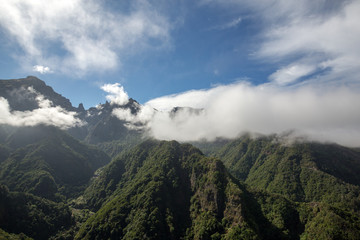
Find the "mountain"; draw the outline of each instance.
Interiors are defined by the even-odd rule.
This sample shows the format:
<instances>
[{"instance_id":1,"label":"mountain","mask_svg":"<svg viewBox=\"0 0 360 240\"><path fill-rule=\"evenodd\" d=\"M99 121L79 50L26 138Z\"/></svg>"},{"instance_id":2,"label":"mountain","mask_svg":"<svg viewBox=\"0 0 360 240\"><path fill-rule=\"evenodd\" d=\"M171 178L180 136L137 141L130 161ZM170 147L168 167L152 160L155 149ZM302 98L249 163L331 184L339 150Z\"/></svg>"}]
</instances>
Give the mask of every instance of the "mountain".
<instances>
[{"instance_id":1,"label":"mountain","mask_svg":"<svg viewBox=\"0 0 360 240\"><path fill-rule=\"evenodd\" d=\"M126 139L130 135L134 135L139 136L139 132L134 130L130 130L125 126L126 122L119 119L112 114L114 109L120 108L121 109L129 109L132 114L136 114L139 110L140 105L133 99L129 99L128 103L124 105L111 104L107 101L105 104L101 104L96 107L92 107L87 111L87 115L85 116L85 120L88 124L88 133L86 137L85 136L85 141L93 144L113 141L116 140L122 140Z\"/></svg>"},{"instance_id":2,"label":"mountain","mask_svg":"<svg viewBox=\"0 0 360 240\"><path fill-rule=\"evenodd\" d=\"M27 76L29 77L18 79L4 80L0 80L0 97L3 97L8 100L11 109L19 111L33 110L39 107L38 103L36 100L37 95L34 91L30 90L31 88L37 92L41 94L47 99L51 100L55 106L60 106L65 109L69 111L78 111L79 109L73 107L71 103L68 99L57 93L49 86L48 86L41 80L36 77L32 76Z\"/></svg>"},{"instance_id":3,"label":"mountain","mask_svg":"<svg viewBox=\"0 0 360 240\"><path fill-rule=\"evenodd\" d=\"M294 202L281 195L253 189L248 187L231 176L220 160L204 156L199 150L188 144L180 144L174 141L170 142L146 141L129 151L118 156L94 179L84 195L88 205L96 213L88 219L77 234L75 239L97 239L101 238L112 239L301 239L357 239L360 232L359 213L349 212L345 209L322 202Z\"/></svg>"},{"instance_id":4,"label":"mountain","mask_svg":"<svg viewBox=\"0 0 360 240\"><path fill-rule=\"evenodd\" d=\"M61 196L71 197L79 194L79 190L83 189L94 173L96 169L107 164L110 160L108 155L93 147L84 144L80 142L64 132L54 127L38 126L36 127L27 127L17 128L6 140L5 145L9 151L7 159L2 162L0 166L0 182L6 185L13 191L28 192L40 196L52 199L55 199Z\"/></svg>"},{"instance_id":5,"label":"mountain","mask_svg":"<svg viewBox=\"0 0 360 240\"><path fill-rule=\"evenodd\" d=\"M134 99L129 99L128 103L124 105L120 105L107 102L104 104L100 104L96 107L85 110L81 103L77 108L73 107L71 103L68 99L57 93L43 81L30 75L29 77L20 79L0 80L0 97L5 98L8 102L11 110L22 111L29 111L40 108L39 95L43 96L43 98L50 101L53 107L60 107L67 111L76 112L75 116L85 124L82 126L74 126L67 129L67 133L80 140L92 144L98 144L100 148L106 151L113 157L125 148L129 146L133 146L141 141L141 131L126 128L126 121L120 120L113 115L113 110L118 108L123 109L128 109L135 115L139 110L140 105ZM2 140L6 138L6 127L0 125L0 145Z\"/></svg>"},{"instance_id":6,"label":"mountain","mask_svg":"<svg viewBox=\"0 0 360 240\"><path fill-rule=\"evenodd\" d=\"M222 160L229 171L237 178L252 187L258 189L265 190L272 193L280 194L294 201L321 201L329 203L337 203L345 205L352 203L352 207L359 206L360 188L360 153L355 150L334 144L322 144L314 142L302 142L287 144L276 136L271 136L255 138L245 136L227 144L214 155Z\"/></svg>"},{"instance_id":7,"label":"mountain","mask_svg":"<svg viewBox=\"0 0 360 240\"><path fill-rule=\"evenodd\" d=\"M4 186L0 184L0 239L29 239L27 236L37 239L49 239L51 236L56 234L61 229L70 227L73 223L72 213L66 205L61 203L57 203L25 193L15 192L11 192Z\"/></svg>"},{"instance_id":8,"label":"mountain","mask_svg":"<svg viewBox=\"0 0 360 240\"><path fill-rule=\"evenodd\" d=\"M242 192L230 179L220 161L207 158L197 149L189 145L181 145L175 142L165 142L147 141L115 159L110 163L94 181L87 191L89 202L95 209L100 208L95 215L90 218L77 235L77 239L96 239L100 237L108 239L179 239L183 238L206 239L224 232L224 228L236 223L238 227L243 226L249 231L243 234L256 235L242 217L241 210L242 201L241 196Z\"/></svg>"},{"instance_id":9,"label":"mountain","mask_svg":"<svg viewBox=\"0 0 360 240\"><path fill-rule=\"evenodd\" d=\"M0 96L8 101L11 115L22 116L19 111L31 114L40 110L56 109L74 116L85 124L66 129L43 125L29 127L0 124L0 239L209 239L357 239L360 234L360 151L333 144L300 141L288 142L285 136L259 136L255 138L246 135L234 140L221 139L211 142L204 141L181 144L175 141L143 140L143 131L128 128L128 122L118 119L113 113L117 108L137 114L142 108L133 98L123 105L107 102L86 110L81 103L77 108L35 76L21 79L0 80ZM184 111L190 114L202 114L203 109L179 108L173 109L168 115L173 118Z\"/></svg>"}]
</instances>

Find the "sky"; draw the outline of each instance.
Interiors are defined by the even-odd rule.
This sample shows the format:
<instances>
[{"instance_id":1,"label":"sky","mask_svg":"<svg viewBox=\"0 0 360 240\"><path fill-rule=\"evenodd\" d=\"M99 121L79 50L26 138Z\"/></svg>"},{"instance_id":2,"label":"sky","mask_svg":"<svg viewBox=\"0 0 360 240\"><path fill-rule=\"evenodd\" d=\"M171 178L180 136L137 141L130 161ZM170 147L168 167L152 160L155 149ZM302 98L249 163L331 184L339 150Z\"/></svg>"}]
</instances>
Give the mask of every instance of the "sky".
<instances>
[{"instance_id":1,"label":"sky","mask_svg":"<svg viewBox=\"0 0 360 240\"><path fill-rule=\"evenodd\" d=\"M297 128L303 134L313 133L315 139L335 141L345 144L360 145L360 106L360 46L360 1L313 0L200 0L196 1L184 0L135 0L131 1L93 0L4 0L0 12L0 79L18 78L33 75L43 80L57 92L70 99L74 106L83 102L85 109L107 101L126 101L129 96L144 106L143 116L130 116L126 113L114 112L117 116L133 121L147 122L152 135L162 139L194 140L202 138L233 137L241 132L277 133ZM177 106L205 109L203 113L195 115L190 110L172 119L150 112L149 107L165 111ZM195 117L197 121L188 122Z\"/></svg>"}]
</instances>

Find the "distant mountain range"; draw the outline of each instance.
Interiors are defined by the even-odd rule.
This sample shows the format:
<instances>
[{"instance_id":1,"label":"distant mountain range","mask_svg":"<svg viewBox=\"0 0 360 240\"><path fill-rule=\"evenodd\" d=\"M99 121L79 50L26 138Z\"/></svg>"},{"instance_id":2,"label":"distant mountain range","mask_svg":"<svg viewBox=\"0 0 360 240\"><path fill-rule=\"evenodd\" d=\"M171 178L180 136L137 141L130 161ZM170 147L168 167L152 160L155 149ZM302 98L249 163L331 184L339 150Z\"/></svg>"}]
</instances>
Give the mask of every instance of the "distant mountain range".
<instances>
[{"instance_id":1,"label":"distant mountain range","mask_svg":"<svg viewBox=\"0 0 360 240\"><path fill-rule=\"evenodd\" d=\"M67 128L44 123L19 125L6 122L0 125L0 239L249 239L360 239L360 151L338 145L302 141L287 143L278 135L252 137L244 135L236 139L218 139L212 142L179 143L175 141L160 141L143 137L143 131L127 128L127 122L113 115L113 108L127 109L135 115L139 110L141 105L131 98L125 106L107 102L86 110L83 106L73 107L70 101L56 92L35 76L21 79L0 80L0 97L9 104L10 114L29 113L50 105L63 113L73 114L82 124ZM169 114L175 115L181 108L174 108ZM196 115L202 109L188 109Z\"/></svg>"}]
</instances>

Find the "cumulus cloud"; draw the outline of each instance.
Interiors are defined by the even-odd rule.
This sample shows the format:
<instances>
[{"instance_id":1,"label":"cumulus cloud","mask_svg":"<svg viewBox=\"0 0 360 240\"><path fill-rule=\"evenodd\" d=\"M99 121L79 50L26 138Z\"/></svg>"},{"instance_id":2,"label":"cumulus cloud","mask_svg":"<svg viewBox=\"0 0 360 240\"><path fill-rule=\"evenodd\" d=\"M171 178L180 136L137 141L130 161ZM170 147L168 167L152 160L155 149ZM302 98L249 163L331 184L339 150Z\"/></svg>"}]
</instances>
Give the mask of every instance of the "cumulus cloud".
<instances>
[{"instance_id":1,"label":"cumulus cloud","mask_svg":"<svg viewBox=\"0 0 360 240\"><path fill-rule=\"evenodd\" d=\"M8 101L4 98L0 96L0 124L5 124L13 126L34 126L43 124L44 125L54 126L58 127L62 129L67 129L71 127L80 126L85 125L82 121L76 117L76 112L67 111L59 106L52 106L52 102L44 97L43 95L37 93L31 86L28 90L29 92L37 94L36 98L39 108L35 109L31 111L11 111Z\"/></svg>"},{"instance_id":2,"label":"cumulus cloud","mask_svg":"<svg viewBox=\"0 0 360 240\"><path fill-rule=\"evenodd\" d=\"M102 86L101 87L102 90L110 94L106 96L106 98L109 102L110 100L110 104L124 105L128 103L129 99L129 97L127 93L124 89L119 83L114 83L116 84L105 84Z\"/></svg>"},{"instance_id":3,"label":"cumulus cloud","mask_svg":"<svg viewBox=\"0 0 360 240\"><path fill-rule=\"evenodd\" d=\"M131 127L141 123L150 135L158 139L186 141L207 140L213 140L218 137L229 138L235 138L244 133L273 134L281 134L288 131L294 131L292 137L305 136L311 140L336 142L340 144L351 146L360 146L360 139L360 95L357 89L331 87L319 89L309 86L294 88L284 88L274 84L266 84L255 86L245 82L239 82L229 85L219 86L206 90L192 91L151 100L143 106L145 114L132 114L128 109L114 110L113 114L121 119L129 122ZM181 107L174 111L170 111L175 107Z\"/></svg>"},{"instance_id":4,"label":"cumulus cloud","mask_svg":"<svg viewBox=\"0 0 360 240\"><path fill-rule=\"evenodd\" d=\"M169 25L166 18L153 8L148 1L141 0L131 1L128 7L129 12L115 14L104 6L102 2L91 0L64 0L60 1L54 0L6 0L1 3L0 14L0 25L12 40L18 44L25 54L23 58L19 55L23 62L29 65L35 62L45 62L53 71L70 74L82 75L92 71L101 71L113 69L121 65L121 61L124 55L132 54L150 47L161 48L166 47L169 42ZM154 40L156 40L156 46L153 46Z\"/></svg>"},{"instance_id":5,"label":"cumulus cloud","mask_svg":"<svg viewBox=\"0 0 360 240\"><path fill-rule=\"evenodd\" d=\"M40 65L36 65L34 66L33 67L33 71L41 73L41 74L52 73L51 69L48 67Z\"/></svg>"}]
</instances>

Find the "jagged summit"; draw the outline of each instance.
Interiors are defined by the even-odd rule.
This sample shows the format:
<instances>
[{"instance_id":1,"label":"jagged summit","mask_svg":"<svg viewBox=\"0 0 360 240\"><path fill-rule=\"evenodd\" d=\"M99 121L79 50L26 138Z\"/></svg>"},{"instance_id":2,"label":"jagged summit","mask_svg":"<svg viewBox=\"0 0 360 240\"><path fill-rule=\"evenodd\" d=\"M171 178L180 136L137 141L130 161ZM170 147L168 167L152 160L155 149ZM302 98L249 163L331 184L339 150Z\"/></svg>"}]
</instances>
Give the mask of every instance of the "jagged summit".
<instances>
[{"instance_id":1,"label":"jagged summit","mask_svg":"<svg viewBox=\"0 0 360 240\"><path fill-rule=\"evenodd\" d=\"M30 76L22 79L0 80L0 96L11 104L11 110L7 109L6 102L1 98L6 113L0 116L0 120L5 118L22 123L13 126L10 121L3 121L0 127L0 239L9 239L8 234L25 234L36 239L243 239L359 239L360 227L360 155L359 151L334 144L325 144L302 141L287 142L287 135L253 136L249 134L234 140L221 139L211 142L202 141L197 144L206 155L190 144L182 144L172 141L143 140L143 129L133 130L127 127L132 117L142 116L143 107L132 98L119 104L109 101L86 110L81 103L77 108L38 78ZM204 109L177 107L167 113L176 119L181 114L206 114ZM65 119L72 116L78 121L71 121L68 128L61 128L54 120ZM33 120L39 111L44 120L30 125ZM158 126L166 131L166 125Z\"/></svg>"},{"instance_id":2,"label":"jagged summit","mask_svg":"<svg viewBox=\"0 0 360 240\"><path fill-rule=\"evenodd\" d=\"M68 129L70 134L78 139L83 140L89 143L97 143L125 139L130 135L137 134L136 131L129 130L124 125L125 122L113 115L113 110L116 108L129 109L132 114L136 114L140 108L140 104L131 97L125 105L119 105L108 101L95 107L92 107L86 110L81 102L78 107L74 107L70 101L70 100L57 93L49 86L45 82L34 76L29 76L25 78L4 80L0 80L0 96L6 99L9 103L10 111L31 111L40 108L39 96L45 100L50 100L53 107L59 106L67 111L76 112L76 118L80 119L84 124L81 126L75 126Z\"/></svg>"},{"instance_id":3,"label":"jagged summit","mask_svg":"<svg viewBox=\"0 0 360 240\"><path fill-rule=\"evenodd\" d=\"M5 98L9 103L11 110L16 110L21 111L32 110L38 108L39 106L38 102L35 100L39 93L47 99L51 100L55 106L60 106L65 109L69 111L77 111L77 108L73 107L70 100L55 92L52 87L48 86L45 82L34 76L29 76L25 78L4 80L0 80L0 96Z\"/></svg>"},{"instance_id":4,"label":"jagged summit","mask_svg":"<svg viewBox=\"0 0 360 240\"><path fill-rule=\"evenodd\" d=\"M80 112L84 112L85 110L84 105L83 107L83 103L80 103L78 106L78 111Z\"/></svg>"}]
</instances>

